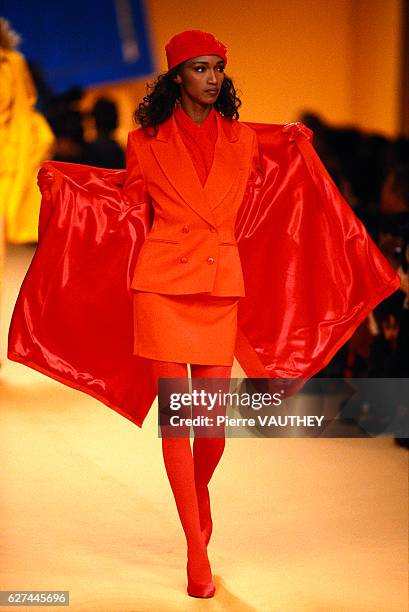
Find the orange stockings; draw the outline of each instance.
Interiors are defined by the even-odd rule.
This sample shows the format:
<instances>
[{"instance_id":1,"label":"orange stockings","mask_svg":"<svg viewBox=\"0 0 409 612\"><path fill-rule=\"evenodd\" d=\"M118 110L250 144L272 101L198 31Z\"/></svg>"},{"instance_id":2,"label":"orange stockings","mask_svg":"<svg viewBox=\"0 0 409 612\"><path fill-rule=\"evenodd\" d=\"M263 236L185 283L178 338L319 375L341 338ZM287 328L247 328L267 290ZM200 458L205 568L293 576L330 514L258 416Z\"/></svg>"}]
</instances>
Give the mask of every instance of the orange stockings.
<instances>
[{"instance_id":1,"label":"orange stockings","mask_svg":"<svg viewBox=\"0 0 409 612\"><path fill-rule=\"evenodd\" d=\"M165 467L175 500L180 520L186 537L188 553L188 565L191 577L198 583L205 583L211 581L211 571L206 549L206 544L210 536L212 526L208 485L213 474L221 458L225 447L224 428L219 428L215 438L195 437L193 444L193 455L189 438L180 438L162 437L162 449ZM151 360L153 372L156 380L160 378L178 378L185 379L186 389L181 382L181 391L189 393L187 364ZM223 378L230 379L231 366L223 366L191 364L192 388L195 388L194 378ZM224 414L224 409L218 406L217 413ZM226 385L230 384L228 379Z\"/></svg>"}]
</instances>

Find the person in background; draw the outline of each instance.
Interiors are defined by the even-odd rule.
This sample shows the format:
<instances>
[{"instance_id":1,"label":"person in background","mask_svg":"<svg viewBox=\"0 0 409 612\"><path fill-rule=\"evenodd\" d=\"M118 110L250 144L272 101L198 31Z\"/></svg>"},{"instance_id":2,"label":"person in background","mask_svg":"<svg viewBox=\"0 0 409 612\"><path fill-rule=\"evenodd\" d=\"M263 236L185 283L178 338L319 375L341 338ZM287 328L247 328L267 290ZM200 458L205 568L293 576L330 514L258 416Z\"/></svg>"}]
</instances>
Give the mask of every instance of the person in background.
<instances>
[{"instance_id":1,"label":"person in background","mask_svg":"<svg viewBox=\"0 0 409 612\"><path fill-rule=\"evenodd\" d=\"M100 167L123 169L126 164L124 151L112 136L118 126L118 114L116 104L110 100L105 98L99 98L96 102L91 113L94 120L97 133L96 139L87 145L87 149L89 160L89 164Z\"/></svg>"},{"instance_id":2,"label":"person in background","mask_svg":"<svg viewBox=\"0 0 409 612\"><path fill-rule=\"evenodd\" d=\"M0 317L1 311L2 280L4 273L4 265L6 242L13 243L37 242L37 232L41 195L37 186L37 173L41 164L47 157L53 145L54 137L45 119L34 107L36 100L36 91L24 58L17 50L21 38L11 27L7 20L0 18L0 199Z\"/></svg>"},{"instance_id":3,"label":"person in background","mask_svg":"<svg viewBox=\"0 0 409 612\"><path fill-rule=\"evenodd\" d=\"M399 274L401 279L401 288L373 310L373 334L374 338L369 359L369 375L385 377L409 377L408 359L404 352L403 346L408 346L408 332L404 320L407 316L408 304L407 248L409 236L409 164L399 164L389 172L382 186L380 202L380 213L378 227L378 246Z\"/></svg>"},{"instance_id":4,"label":"person in background","mask_svg":"<svg viewBox=\"0 0 409 612\"><path fill-rule=\"evenodd\" d=\"M0 214L2 230L2 245L6 241L12 243L37 242L37 228L41 197L37 185L37 173L42 162L49 157L54 141L54 136L46 120L35 108L37 96L35 87L24 57L17 49L21 39L12 29L8 21L0 17L0 204Z\"/></svg>"},{"instance_id":5,"label":"person in background","mask_svg":"<svg viewBox=\"0 0 409 612\"><path fill-rule=\"evenodd\" d=\"M397 271L401 280L401 287L375 308L369 315L366 322L370 337L365 376L369 378L385 378L384 388L390 383L390 401L388 405L377 396L376 386L372 395L368 397L366 415L361 408L360 422L370 427L372 423L388 423L393 419L401 419L403 423L408 414L407 398L404 397L404 388L399 379L409 378L409 299L408 274L409 252L409 165L399 164L390 170L381 186L380 209L381 214L378 219L378 246L390 263ZM387 379L396 379L389 383ZM397 442L402 443L397 436Z\"/></svg>"},{"instance_id":6,"label":"person in background","mask_svg":"<svg viewBox=\"0 0 409 612\"><path fill-rule=\"evenodd\" d=\"M68 107L59 111L53 116L51 121L57 140L53 160L60 161L71 163L90 164L87 150L87 145L84 139L83 118L81 112Z\"/></svg>"}]
</instances>

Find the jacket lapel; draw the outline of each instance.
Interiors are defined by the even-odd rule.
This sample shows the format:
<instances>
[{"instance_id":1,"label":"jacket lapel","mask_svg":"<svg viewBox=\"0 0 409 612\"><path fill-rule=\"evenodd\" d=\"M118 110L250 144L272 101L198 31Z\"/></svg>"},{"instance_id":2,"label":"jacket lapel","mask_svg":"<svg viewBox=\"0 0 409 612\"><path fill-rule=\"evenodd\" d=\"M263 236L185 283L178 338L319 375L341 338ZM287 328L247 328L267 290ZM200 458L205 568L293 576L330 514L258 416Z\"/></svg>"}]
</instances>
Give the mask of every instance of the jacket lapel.
<instances>
[{"instance_id":1,"label":"jacket lapel","mask_svg":"<svg viewBox=\"0 0 409 612\"><path fill-rule=\"evenodd\" d=\"M202 186L190 155L183 142L173 115L165 122L159 126L158 133L150 144L152 151L168 180L187 204L205 220L212 225L216 225L216 218L213 211L223 199L240 173L239 139L236 125L225 120L216 112L218 134L215 148L213 164L204 187Z\"/></svg>"}]
</instances>

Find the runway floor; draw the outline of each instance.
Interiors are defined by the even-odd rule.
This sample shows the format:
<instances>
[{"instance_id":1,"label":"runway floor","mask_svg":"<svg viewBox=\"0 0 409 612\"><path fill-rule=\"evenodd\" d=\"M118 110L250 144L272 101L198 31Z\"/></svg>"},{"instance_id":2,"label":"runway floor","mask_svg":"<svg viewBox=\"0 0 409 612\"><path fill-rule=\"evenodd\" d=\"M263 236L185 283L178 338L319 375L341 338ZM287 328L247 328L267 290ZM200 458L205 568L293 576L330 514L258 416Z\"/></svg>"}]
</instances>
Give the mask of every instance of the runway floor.
<instances>
[{"instance_id":1,"label":"runway floor","mask_svg":"<svg viewBox=\"0 0 409 612\"><path fill-rule=\"evenodd\" d=\"M153 405L142 430L95 400L5 358L8 327L15 299L34 249L27 246L11 246L7 251L1 322L0 353L3 364L0 373L2 496L1 590L69 590L71 611L104 612L195 612L408 612L408 452L389 439L227 439L224 454L210 486L215 529L208 549L217 591L214 599L202 600L186 596L185 540L163 464L161 442L157 435L157 407ZM240 369L235 369L232 376L241 376Z\"/></svg>"}]
</instances>

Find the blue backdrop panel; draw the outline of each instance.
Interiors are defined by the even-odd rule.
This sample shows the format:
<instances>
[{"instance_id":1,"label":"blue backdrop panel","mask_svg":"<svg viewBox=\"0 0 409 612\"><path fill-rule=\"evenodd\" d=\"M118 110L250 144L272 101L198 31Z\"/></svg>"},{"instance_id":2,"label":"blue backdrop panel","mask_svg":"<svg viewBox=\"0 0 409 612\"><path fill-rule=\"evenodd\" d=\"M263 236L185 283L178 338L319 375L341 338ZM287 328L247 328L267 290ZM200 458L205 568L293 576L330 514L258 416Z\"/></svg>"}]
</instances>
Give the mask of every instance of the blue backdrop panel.
<instances>
[{"instance_id":1,"label":"blue backdrop panel","mask_svg":"<svg viewBox=\"0 0 409 612\"><path fill-rule=\"evenodd\" d=\"M152 53L145 17L143 2L139 0L72 0L66 1L46 0L32 1L13 0L6 2L0 0L0 15L9 19L13 28L23 36L23 42L20 49L27 58L39 64L51 88L57 91L62 91L75 84L84 86L145 76L154 72Z\"/></svg>"}]
</instances>

